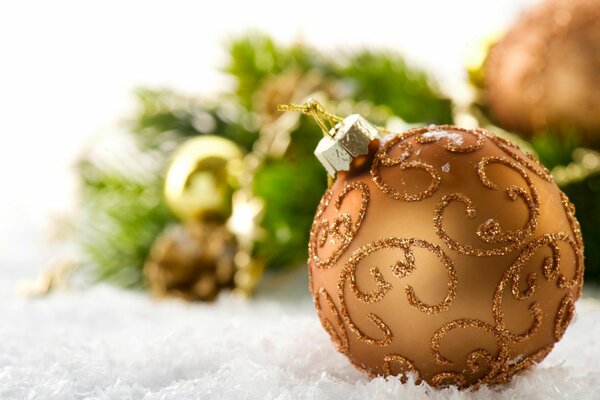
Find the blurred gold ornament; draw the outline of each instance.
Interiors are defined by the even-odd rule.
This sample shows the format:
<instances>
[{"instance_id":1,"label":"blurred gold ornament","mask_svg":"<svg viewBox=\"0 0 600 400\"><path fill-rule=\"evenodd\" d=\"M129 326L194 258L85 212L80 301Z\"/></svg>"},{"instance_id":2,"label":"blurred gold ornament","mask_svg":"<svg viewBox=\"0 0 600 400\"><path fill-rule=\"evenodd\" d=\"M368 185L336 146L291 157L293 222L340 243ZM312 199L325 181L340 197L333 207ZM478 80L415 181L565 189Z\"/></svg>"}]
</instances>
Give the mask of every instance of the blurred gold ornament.
<instances>
[{"instance_id":1,"label":"blurred gold ornament","mask_svg":"<svg viewBox=\"0 0 600 400\"><path fill-rule=\"evenodd\" d=\"M186 141L175 153L167 171L164 188L164 193L167 204L174 214L184 221L207 219L225 220L231 213L231 196L238 183L238 179L243 167L243 154L239 147L232 141L216 136L199 136Z\"/></svg>"},{"instance_id":2,"label":"blurred gold ornament","mask_svg":"<svg viewBox=\"0 0 600 400\"><path fill-rule=\"evenodd\" d=\"M235 233L239 246L239 250L235 257L236 271L234 278L235 287L235 292L247 296L251 295L261 279L265 264L264 260L252 256L255 241L259 238L262 233L259 226L259 222L264 206L264 202L260 199L256 197L248 190L243 189L236 192L233 197L233 213L227 222L227 226L234 235Z\"/></svg>"},{"instance_id":3,"label":"blurred gold ornament","mask_svg":"<svg viewBox=\"0 0 600 400\"><path fill-rule=\"evenodd\" d=\"M234 277L234 286L233 293L247 297L251 296L260 282L262 278L265 267L265 261L259 258L253 257L247 252L242 249L240 249L235 258L236 271Z\"/></svg>"},{"instance_id":4,"label":"blurred gold ornament","mask_svg":"<svg viewBox=\"0 0 600 400\"><path fill-rule=\"evenodd\" d=\"M221 290L233 288L236 269L235 259L238 255L238 244L234 235L222 224L196 222L189 222L182 225L177 225L169 228L156 239L149 256L144 266L144 274L152 294L157 297L178 297L188 300L196 300L209 301L214 300Z\"/></svg>"},{"instance_id":5,"label":"blurred gold ornament","mask_svg":"<svg viewBox=\"0 0 600 400\"><path fill-rule=\"evenodd\" d=\"M506 129L513 129L529 135L547 128L560 131L576 130L588 144L600 144L600 59L598 51L600 44L600 2L596 0L546 0L525 13L492 49L485 63L485 78L486 100L495 119Z\"/></svg>"}]
</instances>

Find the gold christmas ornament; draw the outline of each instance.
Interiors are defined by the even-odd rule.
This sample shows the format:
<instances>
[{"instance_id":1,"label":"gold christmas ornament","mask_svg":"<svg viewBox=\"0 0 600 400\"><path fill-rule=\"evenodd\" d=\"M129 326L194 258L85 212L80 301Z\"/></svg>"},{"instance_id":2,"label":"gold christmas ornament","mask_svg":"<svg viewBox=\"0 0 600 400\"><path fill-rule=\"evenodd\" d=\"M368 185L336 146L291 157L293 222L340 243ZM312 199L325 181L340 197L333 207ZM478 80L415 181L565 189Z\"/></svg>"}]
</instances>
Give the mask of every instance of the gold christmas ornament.
<instances>
[{"instance_id":1,"label":"gold christmas ornament","mask_svg":"<svg viewBox=\"0 0 600 400\"><path fill-rule=\"evenodd\" d=\"M200 136L188 140L176 151L166 173L164 189L165 200L171 211L184 221L216 218L222 220L226 219L231 213L231 198L243 166L243 154L239 147L232 141L216 136Z\"/></svg>"},{"instance_id":2,"label":"gold christmas ornament","mask_svg":"<svg viewBox=\"0 0 600 400\"><path fill-rule=\"evenodd\" d=\"M546 169L512 143L481 129L465 129L453 126L430 126L411 130L401 134L383 134L372 142L378 144L347 170L337 170L331 186L324 195L317 210L310 236L308 264L311 290L319 318L340 352L344 353L355 366L373 376L400 375L405 382L408 372L436 387L451 385L464 387L507 382L515 374L542 360L562 336L574 313L574 302L580 295L583 282L583 248L581 235L572 204L554 183ZM334 140L345 123L336 125L330 133Z\"/></svg>"},{"instance_id":3,"label":"gold christmas ornament","mask_svg":"<svg viewBox=\"0 0 600 400\"><path fill-rule=\"evenodd\" d=\"M485 80L486 100L494 117L503 127L530 134L545 128L568 131L573 129L584 136L587 143L600 144L600 58L597 53L600 46L600 3L596 0L547 0L526 12L491 50L485 65Z\"/></svg>"},{"instance_id":4,"label":"gold christmas ornament","mask_svg":"<svg viewBox=\"0 0 600 400\"><path fill-rule=\"evenodd\" d=\"M183 225L172 226L159 236L152 247L149 257L144 266L144 274L150 290L151 294L157 297L178 297L188 300L196 300L209 301L214 299L221 290L234 288L234 276L236 272L235 258L238 253L238 245L234 236L225 226L217 224L194 222L190 222Z\"/></svg>"}]
</instances>

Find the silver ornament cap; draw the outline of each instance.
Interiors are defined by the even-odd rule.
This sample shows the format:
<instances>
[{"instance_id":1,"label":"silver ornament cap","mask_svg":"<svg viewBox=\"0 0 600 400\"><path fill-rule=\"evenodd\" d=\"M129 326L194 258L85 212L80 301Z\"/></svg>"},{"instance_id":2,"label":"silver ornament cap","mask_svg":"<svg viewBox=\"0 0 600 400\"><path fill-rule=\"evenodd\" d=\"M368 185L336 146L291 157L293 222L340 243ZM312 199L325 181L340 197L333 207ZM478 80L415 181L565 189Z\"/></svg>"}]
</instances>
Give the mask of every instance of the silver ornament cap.
<instances>
[{"instance_id":1,"label":"silver ornament cap","mask_svg":"<svg viewBox=\"0 0 600 400\"><path fill-rule=\"evenodd\" d=\"M325 136L319 143L314 153L318 159L327 171L330 176L335 177L336 173L340 171L349 171L352 162L355 158L369 153L369 144L374 140L380 138L378 129L359 114L352 114L333 127L329 132L329 136Z\"/></svg>"}]
</instances>

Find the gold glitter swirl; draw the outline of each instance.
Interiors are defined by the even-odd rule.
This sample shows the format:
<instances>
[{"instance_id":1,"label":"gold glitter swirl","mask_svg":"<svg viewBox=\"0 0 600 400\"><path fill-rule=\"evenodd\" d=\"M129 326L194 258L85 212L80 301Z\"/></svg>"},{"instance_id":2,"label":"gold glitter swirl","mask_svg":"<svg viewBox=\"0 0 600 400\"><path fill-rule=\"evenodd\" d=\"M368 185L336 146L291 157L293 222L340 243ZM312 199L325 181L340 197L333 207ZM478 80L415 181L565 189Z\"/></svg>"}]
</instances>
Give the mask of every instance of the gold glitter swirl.
<instances>
[{"instance_id":1,"label":"gold glitter swirl","mask_svg":"<svg viewBox=\"0 0 600 400\"><path fill-rule=\"evenodd\" d=\"M583 250L583 240L580 225L578 221L575 217L575 207L571 201L570 201L565 193L561 191L560 193L562 205L567 217L568 221L577 244Z\"/></svg>"},{"instance_id":2,"label":"gold glitter swirl","mask_svg":"<svg viewBox=\"0 0 600 400\"><path fill-rule=\"evenodd\" d=\"M504 138L484 131L484 135L490 139L493 143L505 153L524 166L538 176L544 180L552 183L553 181L550 171L536 160L534 156L528 153L527 153L525 158L519 154L520 150L518 146Z\"/></svg>"},{"instance_id":3,"label":"gold glitter swirl","mask_svg":"<svg viewBox=\"0 0 600 400\"><path fill-rule=\"evenodd\" d=\"M464 374L456 372L441 372L436 374L431 378L430 383L432 386L440 388L451 386L455 386L459 388L467 387L468 382Z\"/></svg>"},{"instance_id":4,"label":"gold glitter swirl","mask_svg":"<svg viewBox=\"0 0 600 400\"><path fill-rule=\"evenodd\" d=\"M411 248L422 248L428 250L439 258L447 272L448 278L448 291L445 297L440 303L433 305L426 304L418 298L413 287L408 285L405 289L409 304L428 314L437 314L448 309L455 295L457 282L456 273L451 259L444 253L440 247L419 239L384 238L368 244L356 250L351 258L345 266L340 276L338 288L343 288L348 279L351 292L362 302L369 303L381 301L387 292L392 289L392 285L385 280L377 267L370 268L370 273L376 283L377 289L372 293L364 293L358 287L356 280L356 270L361 261L369 255L382 249L401 249L405 260L399 260L390 267L395 276L404 276L415 269L415 257ZM398 275L399 269L403 274Z\"/></svg>"},{"instance_id":5,"label":"gold glitter swirl","mask_svg":"<svg viewBox=\"0 0 600 400\"><path fill-rule=\"evenodd\" d=\"M443 226L443 215L447 206L454 202L460 202L464 204L466 214L469 219L474 219L477 214L471 199L460 193L445 194L434 210L434 229L436 233L446 244L451 249L467 255L484 256L494 256L507 254L513 252L522 246L523 241L529 238L536 229L539 217L540 205L536 189L527 173L519 166L504 157L485 157L478 163L477 172L482 183L487 189L498 190L498 186L487 176L486 169L492 163L502 164L516 171L525 181L530 193L522 188L512 185L505 190L509 200L515 201L520 197L528 207L529 216L523 228L510 231L503 230L497 221L491 218L477 227L476 234L481 241L490 244L508 243L504 246L490 249L479 248L466 244L461 244L450 237Z\"/></svg>"},{"instance_id":6,"label":"gold glitter swirl","mask_svg":"<svg viewBox=\"0 0 600 400\"><path fill-rule=\"evenodd\" d=\"M539 248L548 247L552 252L552 258L546 257L542 265L542 271L547 281L556 278L558 289L571 288L580 281L583 270L579 257L575 257L575 275L570 281L559 271L561 260L558 243L564 242L571 246L576 255L578 251L577 244L568 234L560 233L546 234L528 243L505 273L498 285L494 294L492 311L497 328L512 342L521 342L533 335L541 325L543 312L539 303L535 301L530 304L529 309L533 321L529 329L520 334L514 334L507 329L504 322L504 314L502 310L502 299L505 288L510 284L513 297L518 300L525 300L531 297L535 291L537 284L537 275L533 273L529 274L526 291L519 290L521 272L527 262Z\"/></svg>"},{"instance_id":7,"label":"gold glitter swirl","mask_svg":"<svg viewBox=\"0 0 600 400\"><path fill-rule=\"evenodd\" d=\"M341 317L333 300L325 288L321 287L314 295L314 302L317 313L325 329L329 334L335 344L337 349L342 353L346 354L349 346L348 341L347 333ZM323 298L333 316L333 323L323 316L323 311L320 299ZM337 329L333 327L334 325L338 328Z\"/></svg>"},{"instance_id":8,"label":"gold glitter swirl","mask_svg":"<svg viewBox=\"0 0 600 400\"><path fill-rule=\"evenodd\" d=\"M532 354L523 358L519 357L509 361L503 366L501 372L491 378L491 376L484 382L480 382L494 385L507 383L516 374L533 366L545 358L551 351L554 345L552 344L543 347Z\"/></svg>"},{"instance_id":9,"label":"gold glitter swirl","mask_svg":"<svg viewBox=\"0 0 600 400\"><path fill-rule=\"evenodd\" d=\"M406 161L413 153L413 148L408 139L415 137L414 142L420 144L428 144L443 140L442 146L451 153L467 153L477 151L485 145L485 137L482 130L476 129L471 130L448 125L440 125L422 128L418 128L396 135L386 142L382 148L378 151L373 161L371 172L372 179L381 191L396 200L410 202L423 200L433 195L441 183L441 176L433 166L418 160ZM429 174L431 178L431 183L427 188L419 192L411 194L401 192L391 187L381 176L380 170L381 166L388 167L398 166L402 171L413 169L421 170ZM467 145L462 145L464 133L475 137L475 143ZM397 157L389 157L389 151L396 146L401 155ZM445 136L436 136L435 132L448 134ZM456 138L450 135L457 135Z\"/></svg>"},{"instance_id":10,"label":"gold glitter swirl","mask_svg":"<svg viewBox=\"0 0 600 400\"><path fill-rule=\"evenodd\" d=\"M552 257L546 257L543 262L542 267L543 274L545 278L549 281L555 278L559 272L560 262L560 249L556 241L551 241L547 244L550 248L552 253ZM518 283L518 279L513 279L513 294L516 289L514 288ZM535 272L529 275L535 277ZM529 284L530 287L534 285Z\"/></svg>"},{"instance_id":11,"label":"gold glitter swirl","mask_svg":"<svg viewBox=\"0 0 600 400\"><path fill-rule=\"evenodd\" d=\"M385 376L394 375L400 375L400 380L402 383L406 383L408 379L407 374L411 373L415 375L416 378L415 383L418 384L422 381L419 377L419 373L413 362L402 356L398 354L389 354L384 357L383 364L383 371ZM394 365L397 373L392 374L392 362Z\"/></svg>"},{"instance_id":12,"label":"gold glitter swirl","mask_svg":"<svg viewBox=\"0 0 600 400\"><path fill-rule=\"evenodd\" d=\"M392 273L396 276L404 277L415 269L415 259L412 248L422 248L428 250L439 258L447 272L448 278L448 291L444 299L437 304L433 305L426 304L417 296L413 287L408 284L405 289L408 303L425 313L435 315L447 310L450 306L456 294L457 279L455 270L451 259L444 253L440 247L419 239L384 238L368 244L356 250L351 258L344 266L338 282L338 294L340 302L340 311L351 331L356 334L359 339L368 343L383 346L391 343L392 335L387 325L378 317L372 313L367 316L384 334L383 339L374 339L364 334L355 324L350 316L345 304L345 288L347 283L351 291L360 301L368 304L381 301L392 288L391 284L385 280L377 267L370 268L370 273L375 281L377 287L373 293L365 293L361 291L356 282L356 270L361 261L369 255L382 249L401 249L405 258L391 265Z\"/></svg>"},{"instance_id":13,"label":"gold glitter swirl","mask_svg":"<svg viewBox=\"0 0 600 400\"><path fill-rule=\"evenodd\" d=\"M487 176L486 169L489 165L495 163L504 165L518 172L525 181L529 189L530 195L522 188L512 185L506 189L507 197L512 201L516 201L519 197L523 199L529 210L529 218L523 229L512 231L503 231L497 222L491 219L478 228L477 235L484 241L488 243L513 242L520 242L531 236L535 230L538 221L540 210L540 205L536 189L528 174L519 166L505 158L499 157L484 157L479 162L477 168L478 175L482 183L487 189L498 190L498 186ZM489 234L488 232L489 227L492 227Z\"/></svg>"},{"instance_id":14,"label":"gold glitter swirl","mask_svg":"<svg viewBox=\"0 0 600 400\"><path fill-rule=\"evenodd\" d=\"M566 195L561 191L560 193L561 197L561 201L575 239L575 255L577 259L577 265L581 270L577 273L581 280L578 284L577 291L575 295L575 300L581 296L583 286L584 266L584 248L583 239L579 222L575 217L575 206L570 201Z\"/></svg>"},{"instance_id":15,"label":"gold glitter swirl","mask_svg":"<svg viewBox=\"0 0 600 400\"><path fill-rule=\"evenodd\" d=\"M331 267L340 257L351 243L359 229L365 216L370 196L368 186L361 182L354 182L347 185L335 200L334 205L335 210L339 212L344 201L351 192L358 190L361 195L361 202L356 219L353 223L352 217L346 213L342 213L331 223L326 219L322 217L329 206L332 195L332 189L328 190L322 198L316 213L315 220L310 232L309 245L309 258L317 268L325 269ZM323 248L328 240L337 241L337 246L333 249L328 257L321 258L319 254L319 249Z\"/></svg>"},{"instance_id":16,"label":"gold glitter swirl","mask_svg":"<svg viewBox=\"0 0 600 400\"><path fill-rule=\"evenodd\" d=\"M471 374L475 374L483 372L486 368L492 365L494 361L493 357L490 352L484 349L477 349L468 353L466 360L466 371Z\"/></svg>"},{"instance_id":17,"label":"gold glitter swirl","mask_svg":"<svg viewBox=\"0 0 600 400\"><path fill-rule=\"evenodd\" d=\"M496 359L503 360L507 358L508 350L506 342L499 331L491 325L484 321L468 318L451 321L446 323L434 333L430 341L430 349L433 357L436 362L441 365L447 366L453 363L441 355L439 349L442 338L447 334L455 329L474 328L481 330L493 336L496 340L498 347L498 354ZM487 350L478 349L468 354L467 358L467 362L470 372L474 372L480 368L476 359L484 359L490 361L493 359L491 355Z\"/></svg>"},{"instance_id":18,"label":"gold glitter swirl","mask_svg":"<svg viewBox=\"0 0 600 400\"><path fill-rule=\"evenodd\" d=\"M382 332L383 337L380 339L373 338L365 334L353 323L345 306L342 302L341 312L351 331L363 342L372 346L383 347L390 345L393 339L393 334L389 327L384 323L382 319L373 313L369 313L367 317L378 330Z\"/></svg>"},{"instance_id":19,"label":"gold glitter swirl","mask_svg":"<svg viewBox=\"0 0 600 400\"><path fill-rule=\"evenodd\" d=\"M560 304L557 313L554 326L554 336L556 341L559 341L561 339L565 332L574 315L575 310L573 296L569 292L563 299Z\"/></svg>"},{"instance_id":20,"label":"gold glitter swirl","mask_svg":"<svg viewBox=\"0 0 600 400\"><path fill-rule=\"evenodd\" d=\"M419 201L429 197L438 189L441 181L441 177L434 167L420 161L405 161L412 153L412 146L407 142L403 142L405 135L397 135L387 142L376 154L370 171L373 181L381 191L394 199L409 202ZM420 192L411 194L401 192L393 188L387 183L383 179L380 174L380 166L390 167L397 166L403 171L414 169L421 170L427 173L431 176L431 183L427 188ZM393 158L388 155L391 148L400 142L401 156Z\"/></svg>"},{"instance_id":21,"label":"gold glitter swirl","mask_svg":"<svg viewBox=\"0 0 600 400\"><path fill-rule=\"evenodd\" d=\"M485 375L470 385L475 388L483 384L499 384L509 382L513 375L522 371L541 361L553 349L553 344L545 346L526 357L519 356L509 359L509 340L495 327L482 321L474 319L462 319L449 322L442 326L432 337L430 347L435 361L443 365L453 364L439 353L439 345L443 336L454 329L470 327L480 329L496 338L498 349L495 358L489 351L482 349L477 349L469 353L466 358L464 371L445 371L434 375L430 381L431 386L440 387L454 385L460 387L465 387L469 385L469 376L485 373Z\"/></svg>"},{"instance_id":22,"label":"gold glitter swirl","mask_svg":"<svg viewBox=\"0 0 600 400\"><path fill-rule=\"evenodd\" d=\"M509 350L506 339L502 335L495 327L483 321L469 318L465 318L448 322L435 332L430 341L430 350L435 361L440 365L449 366L454 363L442 356L439 349L441 341L446 334L456 329L475 328L493 336L496 341L497 347L497 353L494 357L488 350L482 349L476 349L468 353L465 360L465 368L462 372L452 371L447 371L439 373L432 378L432 384L435 386L442 386L452 384L459 386L464 386L468 381L467 375L486 374L478 379L478 383L483 383L488 382L503 371L507 362L509 354Z\"/></svg>"}]
</instances>

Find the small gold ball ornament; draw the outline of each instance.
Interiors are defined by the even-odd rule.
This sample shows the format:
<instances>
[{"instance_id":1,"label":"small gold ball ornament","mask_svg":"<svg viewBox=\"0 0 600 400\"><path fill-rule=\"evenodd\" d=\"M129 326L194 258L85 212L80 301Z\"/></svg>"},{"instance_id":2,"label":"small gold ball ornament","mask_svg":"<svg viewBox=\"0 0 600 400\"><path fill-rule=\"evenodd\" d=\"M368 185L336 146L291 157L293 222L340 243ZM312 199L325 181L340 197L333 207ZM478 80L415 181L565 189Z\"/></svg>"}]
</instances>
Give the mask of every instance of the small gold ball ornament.
<instances>
[{"instance_id":1,"label":"small gold ball ornament","mask_svg":"<svg viewBox=\"0 0 600 400\"><path fill-rule=\"evenodd\" d=\"M448 125L417 128L401 134L384 134L361 117L353 115L334 125L315 152L326 169L334 172L332 183L319 204L310 233L308 262L311 291L319 318L340 352L344 353L355 366L373 376L399 375L404 382L408 373L436 387L452 385L460 388L508 382L514 375L541 361L562 337L574 314L574 303L580 295L583 283L583 247L580 227L574 215L574 207L556 185L545 168L510 142L483 129L466 129ZM321 119L320 124L331 116L310 103L293 108Z\"/></svg>"},{"instance_id":2,"label":"small gold ball ornament","mask_svg":"<svg viewBox=\"0 0 600 400\"><path fill-rule=\"evenodd\" d=\"M243 167L243 153L235 143L227 139L216 136L200 136L188 140L176 151L166 173L164 188L164 192L166 203L175 215L184 221L218 217L221 221L230 215L232 193L237 185L237 181Z\"/></svg>"}]
</instances>

